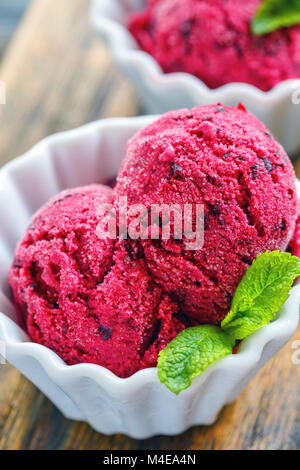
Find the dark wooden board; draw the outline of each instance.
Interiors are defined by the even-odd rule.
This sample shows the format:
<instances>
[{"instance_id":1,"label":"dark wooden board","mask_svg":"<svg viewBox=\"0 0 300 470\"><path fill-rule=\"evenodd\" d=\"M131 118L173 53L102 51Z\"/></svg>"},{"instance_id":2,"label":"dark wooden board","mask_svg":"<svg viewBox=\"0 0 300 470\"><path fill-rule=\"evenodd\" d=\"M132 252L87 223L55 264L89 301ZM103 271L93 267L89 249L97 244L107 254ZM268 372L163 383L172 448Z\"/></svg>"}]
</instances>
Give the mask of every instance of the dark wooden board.
<instances>
[{"instance_id":1,"label":"dark wooden board","mask_svg":"<svg viewBox=\"0 0 300 470\"><path fill-rule=\"evenodd\" d=\"M137 112L137 100L131 87L120 75L113 66L105 48L90 30L87 17L88 0L35 0L31 5L5 55L0 71L0 78L7 83L7 105L0 105L0 164L4 163L22 153L48 134L77 126L100 117L115 116L130 116ZM133 440L121 435L107 437L95 432L87 425L66 420L54 406L28 381L9 365L0 366L0 449L300 449L300 366L292 364L292 341L265 366L235 403L224 409L215 425L208 427L196 427L177 437L157 437L142 441ZM300 328L294 339L300 339Z\"/></svg>"}]
</instances>

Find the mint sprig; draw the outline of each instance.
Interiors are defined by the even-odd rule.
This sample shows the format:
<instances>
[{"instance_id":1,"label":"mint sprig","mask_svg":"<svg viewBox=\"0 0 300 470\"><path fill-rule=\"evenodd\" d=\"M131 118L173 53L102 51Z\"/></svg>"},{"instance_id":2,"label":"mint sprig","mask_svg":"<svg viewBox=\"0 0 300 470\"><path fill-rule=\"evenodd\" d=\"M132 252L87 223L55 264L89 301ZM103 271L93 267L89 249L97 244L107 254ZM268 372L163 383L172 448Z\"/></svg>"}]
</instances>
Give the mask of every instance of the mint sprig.
<instances>
[{"instance_id":1,"label":"mint sprig","mask_svg":"<svg viewBox=\"0 0 300 470\"><path fill-rule=\"evenodd\" d=\"M231 353L235 343L233 339L219 328L212 325L202 325L189 328L183 331L173 340L169 343L165 349L160 352L158 362L158 374L160 381L166 385L172 391L177 394L182 390L190 386L193 378L197 376L214 362Z\"/></svg>"},{"instance_id":2,"label":"mint sprig","mask_svg":"<svg viewBox=\"0 0 300 470\"><path fill-rule=\"evenodd\" d=\"M251 26L252 32L256 35L266 34L283 27L288 27L300 23L300 0L264 0L262 4L258 9L255 16L252 21Z\"/></svg>"},{"instance_id":3,"label":"mint sprig","mask_svg":"<svg viewBox=\"0 0 300 470\"><path fill-rule=\"evenodd\" d=\"M267 324L274 319L276 314L280 309L289 296L289 291L295 278L300 274L300 260L289 253L282 253L278 251L273 251L259 255L246 272L242 280L236 290L233 299L231 309L223 321L221 327L236 340L240 340L244 339L258 329Z\"/></svg>"},{"instance_id":4,"label":"mint sprig","mask_svg":"<svg viewBox=\"0 0 300 470\"><path fill-rule=\"evenodd\" d=\"M173 392L177 394L191 385L193 378L199 375L214 362L230 354L237 340L243 340L261 327L270 323L289 296L289 291L295 278L300 275L300 260L289 253L282 253L278 251L268 252L259 255L246 272L235 292L230 311L221 324L221 328L211 325L201 325L184 330L160 352L158 360L158 374L160 381L164 384Z\"/></svg>"}]
</instances>

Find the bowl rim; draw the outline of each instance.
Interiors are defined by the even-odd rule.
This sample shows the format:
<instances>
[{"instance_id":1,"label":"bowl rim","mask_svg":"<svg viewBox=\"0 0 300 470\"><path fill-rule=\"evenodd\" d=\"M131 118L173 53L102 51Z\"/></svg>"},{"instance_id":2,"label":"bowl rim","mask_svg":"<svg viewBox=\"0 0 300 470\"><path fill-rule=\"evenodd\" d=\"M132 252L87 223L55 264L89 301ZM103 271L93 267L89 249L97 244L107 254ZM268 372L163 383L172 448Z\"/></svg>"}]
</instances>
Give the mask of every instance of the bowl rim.
<instances>
[{"instance_id":1,"label":"bowl rim","mask_svg":"<svg viewBox=\"0 0 300 470\"><path fill-rule=\"evenodd\" d=\"M0 312L0 340L4 341L8 351L19 356L30 356L35 358L53 380L73 377L79 375L89 377L97 382L100 386L114 390L117 396L122 397L131 391L133 387L142 386L151 382L159 382L157 374L157 368L149 368L138 371L128 378L121 378L102 366L89 363L82 363L74 365L68 365L54 352L48 348L30 340L28 336L10 317L9 313ZM290 338L297 326L299 318L300 294L300 283L296 283L291 289L290 296L274 321L259 330L243 341L238 354L232 354L227 356L208 367L205 372L195 379L189 388L181 392L179 396L191 393L212 374L218 370L230 372L242 368L249 369L250 364L254 365L258 363L264 349L269 342L283 337ZM3 178L10 177L13 181L15 169L29 163L33 166L36 159L41 157L41 152L51 152L52 144L62 145L73 140L88 139L91 134L102 132L104 137L106 130L125 128L133 133L159 117L156 115L128 118L111 118L93 122L72 130L62 132L49 136L42 140L25 153L4 165L0 170L0 191L4 190L1 184ZM300 193L300 183L298 179L297 186ZM173 396L172 392L168 392Z\"/></svg>"},{"instance_id":2,"label":"bowl rim","mask_svg":"<svg viewBox=\"0 0 300 470\"><path fill-rule=\"evenodd\" d=\"M296 90L300 92L300 78L290 79L284 80L273 87L269 91L264 91L253 85L243 82L234 82L223 85L214 89L208 87L201 79L187 72L177 72L165 73L157 61L148 53L141 49L134 37L126 27L121 23L107 15L105 8L105 3L107 0L91 0L90 13L90 21L95 30L104 36L108 43L114 55L120 63L126 64L130 67L133 63L138 67L140 72L146 81L151 80L156 86L165 88L176 85L188 87L198 93L203 97L211 100L218 99L222 100L227 96L237 92L241 97L246 96L253 97L263 103L268 102L291 93ZM109 0L111 2L120 3L120 0Z\"/></svg>"}]
</instances>

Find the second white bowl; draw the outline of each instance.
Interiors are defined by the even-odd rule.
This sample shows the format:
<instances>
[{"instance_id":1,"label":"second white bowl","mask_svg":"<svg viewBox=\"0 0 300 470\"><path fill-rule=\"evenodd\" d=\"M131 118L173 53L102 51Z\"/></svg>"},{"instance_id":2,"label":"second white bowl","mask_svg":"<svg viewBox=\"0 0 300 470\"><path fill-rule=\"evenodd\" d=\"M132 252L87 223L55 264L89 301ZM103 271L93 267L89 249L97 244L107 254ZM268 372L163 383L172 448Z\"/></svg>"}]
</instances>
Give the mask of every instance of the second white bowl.
<instances>
[{"instance_id":1,"label":"second white bowl","mask_svg":"<svg viewBox=\"0 0 300 470\"><path fill-rule=\"evenodd\" d=\"M225 105L236 105L241 102L262 121L275 135L291 156L295 155L300 152L300 135L299 131L300 111L300 103L296 104L300 99L300 80L287 80L281 83L268 92L264 92L251 85L243 83L232 83L213 90L208 88L201 80L187 73L175 73L165 74L153 57L139 48L136 42L125 26L130 12L140 10L145 4L145 0L91 0L91 9L90 14L92 25L105 41L116 63L124 73L133 83L140 97L146 113L161 113L171 110L186 107L191 108L197 105L221 102ZM291 100L294 95L294 104Z\"/></svg>"}]
</instances>

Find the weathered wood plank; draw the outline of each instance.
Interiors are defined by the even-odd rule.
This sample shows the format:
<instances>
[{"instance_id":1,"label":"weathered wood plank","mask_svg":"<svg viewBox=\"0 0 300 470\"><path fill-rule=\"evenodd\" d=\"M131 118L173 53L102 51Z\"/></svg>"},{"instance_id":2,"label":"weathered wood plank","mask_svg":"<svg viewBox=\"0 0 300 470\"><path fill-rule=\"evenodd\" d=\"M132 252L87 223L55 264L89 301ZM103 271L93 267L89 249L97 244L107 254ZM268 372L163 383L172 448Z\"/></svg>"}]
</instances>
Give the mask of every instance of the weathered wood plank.
<instances>
[{"instance_id":1,"label":"weathered wood plank","mask_svg":"<svg viewBox=\"0 0 300 470\"><path fill-rule=\"evenodd\" d=\"M7 104L0 107L1 134L0 143L0 163L7 161L26 150L43 137L54 132L76 127L82 124L101 117L120 115L130 115L136 113L137 103L132 88L128 85L111 64L111 60L105 48L90 29L87 16L88 0L68 0L64 2L58 1L41 0L32 2L26 15L6 53L0 72L0 78L7 83Z\"/></svg>"},{"instance_id":2,"label":"weathered wood plank","mask_svg":"<svg viewBox=\"0 0 300 470\"><path fill-rule=\"evenodd\" d=\"M0 71L0 76L7 84L7 104L0 107L0 163L4 163L29 148L36 142L50 133L74 127L103 116L132 115L137 111L137 103L133 90L114 68L106 51L89 29L87 17L88 0L34 0L7 52ZM263 370L251 383L235 403L225 408L216 424L209 427L196 427L175 438L161 437L138 441L119 435L107 437L95 432L87 425L66 420L44 396L10 365L0 366L0 449L246 449L300 449L300 366L293 365L291 360L292 352L291 341ZM300 339L300 328L295 337Z\"/></svg>"},{"instance_id":3,"label":"weathered wood plank","mask_svg":"<svg viewBox=\"0 0 300 470\"><path fill-rule=\"evenodd\" d=\"M0 5L0 59L6 47L23 14L28 5L31 0L1 0Z\"/></svg>"}]
</instances>

